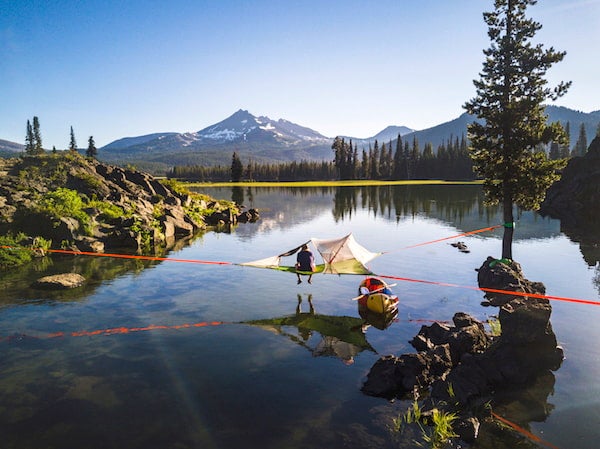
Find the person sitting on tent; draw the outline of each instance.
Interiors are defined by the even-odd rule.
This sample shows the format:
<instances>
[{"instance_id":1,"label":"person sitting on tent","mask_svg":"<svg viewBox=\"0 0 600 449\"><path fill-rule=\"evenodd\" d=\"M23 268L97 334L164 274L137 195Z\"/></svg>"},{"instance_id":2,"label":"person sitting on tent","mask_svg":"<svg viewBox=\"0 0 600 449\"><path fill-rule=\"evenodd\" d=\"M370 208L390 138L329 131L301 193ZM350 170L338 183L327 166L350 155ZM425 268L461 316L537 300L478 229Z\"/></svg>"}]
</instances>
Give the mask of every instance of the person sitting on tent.
<instances>
[{"instance_id":1,"label":"person sitting on tent","mask_svg":"<svg viewBox=\"0 0 600 449\"><path fill-rule=\"evenodd\" d=\"M302 283L301 276L301 272L305 272L304 274L308 273L308 283L312 283L312 274L315 270L315 262L314 257L312 253L309 249L307 244L303 244L301 250L297 255L297 262L295 267L297 271L298 284Z\"/></svg>"}]
</instances>

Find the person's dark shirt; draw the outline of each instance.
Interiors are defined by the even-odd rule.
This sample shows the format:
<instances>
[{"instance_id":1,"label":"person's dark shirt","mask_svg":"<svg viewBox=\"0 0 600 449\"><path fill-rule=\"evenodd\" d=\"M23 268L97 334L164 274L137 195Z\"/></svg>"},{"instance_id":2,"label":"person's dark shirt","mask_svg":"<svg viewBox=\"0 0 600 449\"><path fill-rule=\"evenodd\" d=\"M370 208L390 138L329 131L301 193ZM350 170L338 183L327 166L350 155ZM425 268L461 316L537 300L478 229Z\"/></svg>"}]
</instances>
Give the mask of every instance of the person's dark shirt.
<instances>
[{"instance_id":1,"label":"person's dark shirt","mask_svg":"<svg viewBox=\"0 0 600 449\"><path fill-rule=\"evenodd\" d=\"M313 271L314 259L312 252L305 250L301 250L297 255L298 269L301 271Z\"/></svg>"}]
</instances>

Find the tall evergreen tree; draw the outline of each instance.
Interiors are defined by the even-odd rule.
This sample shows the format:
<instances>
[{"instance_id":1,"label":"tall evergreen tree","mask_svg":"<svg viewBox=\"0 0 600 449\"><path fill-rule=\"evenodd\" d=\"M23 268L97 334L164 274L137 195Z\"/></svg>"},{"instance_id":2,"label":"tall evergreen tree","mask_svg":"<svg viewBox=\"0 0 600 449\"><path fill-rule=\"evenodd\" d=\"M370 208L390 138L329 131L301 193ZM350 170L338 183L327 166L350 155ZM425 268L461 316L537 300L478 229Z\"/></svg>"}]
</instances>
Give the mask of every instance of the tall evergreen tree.
<instances>
[{"instance_id":1,"label":"tall evergreen tree","mask_svg":"<svg viewBox=\"0 0 600 449\"><path fill-rule=\"evenodd\" d=\"M361 178L364 179L368 179L370 172L369 162L369 158L368 154L364 148L363 148L362 152L361 173Z\"/></svg>"},{"instance_id":2,"label":"tall evergreen tree","mask_svg":"<svg viewBox=\"0 0 600 449\"><path fill-rule=\"evenodd\" d=\"M568 120L565 126L565 141L561 144L560 145L560 157L563 158L569 158L570 156L570 123Z\"/></svg>"},{"instance_id":3,"label":"tall evergreen tree","mask_svg":"<svg viewBox=\"0 0 600 449\"><path fill-rule=\"evenodd\" d=\"M547 189L558 178L557 171L561 161L548 161L544 153L534 152L538 143L564 139L564 132L558 123L548 125L543 103L548 99L554 100L566 93L570 83L562 82L553 89L548 88L544 76L550 67L563 59L565 53L543 48L543 44L533 45L531 41L542 25L526 17L526 7L536 4L536 0L495 0L495 10L484 14L491 43L491 47L484 51L485 59L479 80L474 80L477 96L464 105L467 112L485 121L471 123L468 128L471 142L470 153L476 172L484 178L484 190L488 203L502 203L503 208L504 230L502 257L512 259L513 219L513 204L527 210L538 209Z\"/></svg>"},{"instance_id":4,"label":"tall evergreen tree","mask_svg":"<svg viewBox=\"0 0 600 449\"><path fill-rule=\"evenodd\" d=\"M409 179L414 179L418 176L417 172L420 156L420 147L419 142L415 134L413 137L413 141L408 160L409 172Z\"/></svg>"},{"instance_id":5,"label":"tall evergreen tree","mask_svg":"<svg viewBox=\"0 0 600 449\"><path fill-rule=\"evenodd\" d=\"M373 149L370 153L370 179L379 179L380 171L379 145L377 140L375 140Z\"/></svg>"},{"instance_id":6,"label":"tall evergreen tree","mask_svg":"<svg viewBox=\"0 0 600 449\"><path fill-rule=\"evenodd\" d=\"M403 163L405 171L404 179L408 179L407 180L411 179L410 153L409 143L407 139L404 143L403 156Z\"/></svg>"},{"instance_id":7,"label":"tall evergreen tree","mask_svg":"<svg viewBox=\"0 0 600 449\"><path fill-rule=\"evenodd\" d=\"M71 125L70 130L70 137L69 150L75 152L77 151L77 145L73 128Z\"/></svg>"},{"instance_id":8,"label":"tall evergreen tree","mask_svg":"<svg viewBox=\"0 0 600 449\"><path fill-rule=\"evenodd\" d=\"M252 161L252 159L249 159L246 170L246 179L250 181L252 181L254 178L254 165Z\"/></svg>"},{"instance_id":9,"label":"tall evergreen tree","mask_svg":"<svg viewBox=\"0 0 600 449\"><path fill-rule=\"evenodd\" d=\"M231 178L232 182L239 182L241 179L243 172L243 165L241 161L236 152L234 152L232 156L231 173Z\"/></svg>"},{"instance_id":10,"label":"tall evergreen tree","mask_svg":"<svg viewBox=\"0 0 600 449\"><path fill-rule=\"evenodd\" d=\"M93 136L90 136L88 140L88 147L86 151L86 156L90 158L95 159L97 155L97 149L94 141Z\"/></svg>"},{"instance_id":11,"label":"tall evergreen tree","mask_svg":"<svg viewBox=\"0 0 600 449\"><path fill-rule=\"evenodd\" d=\"M399 133L396 142L396 147L393 159L392 179L396 180L401 179L402 173L402 139Z\"/></svg>"},{"instance_id":12,"label":"tall evergreen tree","mask_svg":"<svg viewBox=\"0 0 600 449\"><path fill-rule=\"evenodd\" d=\"M26 154L34 154L35 142L33 130L31 123L28 119L27 121L26 130L25 144L25 148L24 150Z\"/></svg>"},{"instance_id":13,"label":"tall evergreen tree","mask_svg":"<svg viewBox=\"0 0 600 449\"><path fill-rule=\"evenodd\" d=\"M587 151L588 144L587 143L587 136L585 127L583 123L581 123L579 131L579 135L577 140L573 149L573 156L584 156Z\"/></svg>"},{"instance_id":14,"label":"tall evergreen tree","mask_svg":"<svg viewBox=\"0 0 600 449\"><path fill-rule=\"evenodd\" d=\"M33 154L42 154L43 152L42 141L39 121L38 117L34 115L33 120Z\"/></svg>"},{"instance_id":15,"label":"tall evergreen tree","mask_svg":"<svg viewBox=\"0 0 600 449\"><path fill-rule=\"evenodd\" d=\"M561 158L561 156L560 145L556 142L552 142L550 145L549 153L548 157L552 160L556 160Z\"/></svg>"}]
</instances>

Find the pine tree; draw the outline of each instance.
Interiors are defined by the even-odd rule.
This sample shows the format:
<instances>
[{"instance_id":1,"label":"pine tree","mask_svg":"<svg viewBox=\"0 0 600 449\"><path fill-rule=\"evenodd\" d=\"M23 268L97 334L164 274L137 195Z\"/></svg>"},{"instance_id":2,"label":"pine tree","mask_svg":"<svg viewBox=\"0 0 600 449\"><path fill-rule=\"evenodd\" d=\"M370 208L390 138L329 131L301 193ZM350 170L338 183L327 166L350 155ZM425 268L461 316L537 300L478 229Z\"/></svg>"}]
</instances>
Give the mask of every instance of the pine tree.
<instances>
[{"instance_id":1,"label":"pine tree","mask_svg":"<svg viewBox=\"0 0 600 449\"><path fill-rule=\"evenodd\" d=\"M379 145L377 140L375 140L374 145L372 152L370 150L370 179L374 180L379 179L380 171Z\"/></svg>"},{"instance_id":2,"label":"pine tree","mask_svg":"<svg viewBox=\"0 0 600 449\"><path fill-rule=\"evenodd\" d=\"M351 159L351 149L347 143L346 143L344 138L336 137L331 147L334 151L334 164L338 172L338 179L349 179L349 155Z\"/></svg>"},{"instance_id":3,"label":"pine tree","mask_svg":"<svg viewBox=\"0 0 600 449\"><path fill-rule=\"evenodd\" d=\"M553 142L550 144L549 157L551 160L555 160L560 159L561 155L560 149L560 145L556 142Z\"/></svg>"},{"instance_id":4,"label":"pine tree","mask_svg":"<svg viewBox=\"0 0 600 449\"><path fill-rule=\"evenodd\" d=\"M416 135L413 135L413 141L411 150L410 150L408 162L410 175L409 179L415 179L418 175L417 171L420 157L420 146Z\"/></svg>"},{"instance_id":5,"label":"pine tree","mask_svg":"<svg viewBox=\"0 0 600 449\"><path fill-rule=\"evenodd\" d=\"M410 163L410 155L409 144L408 140L404 142L403 157L403 164L405 171L405 178L403 178L408 180L411 179L412 173Z\"/></svg>"},{"instance_id":6,"label":"pine tree","mask_svg":"<svg viewBox=\"0 0 600 449\"><path fill-rule=\"evenodd\" d=\"M568 120L565 126L565 141L561 144L560 145L560 158L569 158L570 156L570 123Z\"/></svg>"},{"instance_id":7,"label":"pine tree","mask_svg":"<svg viewBox=\"0 0 600 449\"><path fill-rule=\"evenodd\" d=\"M33 130L31 123L29 120L27 120L26 131L25 146L25 150L24 148L25 153L30 155L35 153L34 152L35 142Z\"/></svg>"},{"instance_id":8,"label":"pine tree","mask_svg":"<svg viewBox=\"0 0 600 449\"><path fill-rule=\"evenodd\" d=\"M250 181L251 181L255 178L253 178L254 174L254 169L252 160L250 159L248 162L246 170L246 179Z\"/></svg>"},{"instance_id":9,"label":"pine tree","mask_svg":"<svg viewBox=\"0 0 600 449\"><path fill-rule=\"evenodd\" d=\"M70 130L70 137L69 150L75 152L77 151L77 145L74 133L73 127L71 125Z\"/></svg>"},{"instance_id":10,"label":"pine tree","mask_svg":"<svg viewBox=\"0 0 600 449\"><path fill-rule=\"evenodd\" d=\"M88 140L88 147L86 151L86 156L89 158L95 159L97 155L97 151L93 137L94 136L90 136Z\"/></svg>"},{"instance_id":11,"label":"pine tree","mask_svg":"<svg viewBox=\"0 0 600 449\"><path fill-rule=\"evenodd\" d=\"M474 122L468 127L471 144L470 153L475 169L484 179L483 187L488 204L503 203L504 232L502 258L512 259L513 209L514 203L526 210L538 209L548 187L558 178L557 169L561 167L561 161L548 161L544 153L534 152L538 143L564 140L564 132L558 123L548 125L543 103L549 99L553 100L565 94L570 84L562 82L553 89L548 88L544 76L550 67L563 59L565 53L556 51L552 48L545 50L542 44L534 45L530 42L542 25L526 17L525 13L528 6L535 4L535 0L495 0L495 12L483 13L491 43L490 49L484 50L485 59L479 80L474 80L477 96L465 104L466 111L485 121L481 123Z\"/></svg>"},{"instance_id":12,"label":"pine tree","mask_svg":"<svg viewBox=\"0 0 600 449\"><path fill-rule=\"evenodd\" d=\"M243 172L243 165L241 161L236 152L234 152L232 157L231 172L231 178L232 182L239 182L241 179Z\"/></svg>"},{"instance_id":13,"label":"pine tree","mask_svg":"<svg viewBox=\"0 0 600 449\"><path fill-rule=\"evenodd\" d=\"M585 127L584 123L581 123L579 131L579 135L577 140L573 149L573 157L580 156L584 156L587 151L588 144L587 143L587 136Z\"/></svg>"},{"instance_id":14,"label":"pine tree","mask_svg":"<svg viewBox=\"0 0 600 449\"><path fill-rule=\"evenodd\" d=\"M39 121L38 117L34 115L33 120L33 154L42 154L44 151L42 145L42 141Z\"/></svg>"},{"instance_id":15,"label":"pine tree","mask_svg":"<svg viewBox=\"0 0 600 449\"><path fill-rule=\"evenodd\" d=\"M369 162L369 158L368 154L364 148L363 147L362 153L361 174L361 178L364 179L368 179L370 171Z\"/></svg>"},{"instance_id":16,"label":"pine tree","mask_svg":"<svg viewBox=\"0 0 600 449\"><path fill-rule=\"evenodd\" d=\"M396 180L401 178L402 172L402 139L399 133L396 142L396 147L393 159L392 179Z\"/></svg>"}]
</instances>

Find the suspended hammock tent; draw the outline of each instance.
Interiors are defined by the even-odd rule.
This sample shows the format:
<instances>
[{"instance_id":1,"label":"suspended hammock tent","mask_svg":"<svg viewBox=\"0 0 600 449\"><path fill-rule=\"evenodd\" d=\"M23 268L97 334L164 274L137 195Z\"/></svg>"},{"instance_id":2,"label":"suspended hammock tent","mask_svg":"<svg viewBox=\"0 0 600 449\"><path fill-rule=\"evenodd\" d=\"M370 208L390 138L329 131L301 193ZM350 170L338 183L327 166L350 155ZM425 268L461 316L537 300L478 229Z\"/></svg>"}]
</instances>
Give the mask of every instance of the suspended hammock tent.
<instances>
[{"instance_id":1,"label":"suspended hammock tent","mask_svg":"<svg viewBox=\"0 0 600 449\"><path fill-rule=\"evenodd\" d=\"M351 233L341 238L335 239L321 239L313 238L286 252L278 255L254 261L243 263L241 265L282 270L283 271L298 272L295 268L295 258L290 260L291 265L281 265L282 258L293 256L300 250L304 244L312 244L316 249L323 259L323 263L316 266L315 272L319 272L333 274L373 274L367 266L369 262L384 253L375 253L368 250L359 244L354 238Z\"/></svg>"}]
</instances>

